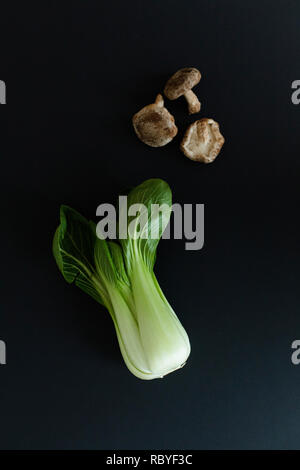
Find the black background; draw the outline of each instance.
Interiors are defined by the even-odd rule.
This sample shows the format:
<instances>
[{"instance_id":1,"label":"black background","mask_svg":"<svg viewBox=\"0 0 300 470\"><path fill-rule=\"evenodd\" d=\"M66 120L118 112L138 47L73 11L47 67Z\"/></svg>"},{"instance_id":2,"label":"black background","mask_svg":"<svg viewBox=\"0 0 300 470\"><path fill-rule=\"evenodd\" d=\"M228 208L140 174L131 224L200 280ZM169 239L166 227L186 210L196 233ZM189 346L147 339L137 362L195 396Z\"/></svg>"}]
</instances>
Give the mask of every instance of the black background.
<instances>
[{"instance_id":1,"label":"black background","mask_svg":"<svg viewBox=\"0 0 300 470\"><path fill-rule=\"evenodd\" d=\"M88 0L67 2L12 2L1 11L1 48L0 79L7 83L7 105L1 107L1 254L2 280L0 336L7 343L7 365L0 367L0 449L177 449L299 449L300 393L300 366L291 365L291 342L300 338L299 285L299 127L300 107L291 103L291 82L300 78L299 49L300 6L298 0L272 1L114 1L106 2ZM190 336L192 353L186 367L162 379L144 383L130 374L123 363L111 319L105 310L77 288L67 285L58 271L51 253L52 235L58 223L60 203L68 204L93 219L97 206L103 202L115 203L117 195L151 177L166 178L172 189L175 203L205 203L205 247L198 252L184 250L184 241L162 241L159 247L156 272L159 282ZM131 125L131 115L153 100L171 74L184 65L199 67L203 77L196 90L202 104L201 117L212 117L219 122L227 143L214 164L205 166L186 159L178 148L185 127L199 116L188 116L184 99L166 103L179 128L179 135L165 148L151 149L137 140Z\"/></svg>"}]
</instances>

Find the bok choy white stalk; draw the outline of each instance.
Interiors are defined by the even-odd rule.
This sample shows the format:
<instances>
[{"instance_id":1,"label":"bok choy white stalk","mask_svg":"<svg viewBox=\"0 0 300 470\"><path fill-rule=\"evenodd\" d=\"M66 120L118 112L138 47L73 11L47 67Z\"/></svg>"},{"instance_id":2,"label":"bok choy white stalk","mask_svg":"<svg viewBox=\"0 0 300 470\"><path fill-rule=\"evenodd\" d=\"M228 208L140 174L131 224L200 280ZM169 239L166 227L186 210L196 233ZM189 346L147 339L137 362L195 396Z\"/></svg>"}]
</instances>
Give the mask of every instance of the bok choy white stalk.
<instances>
[{"instance_id":1,"label":"bok choy white stalk","mask_svg":"<svg viewBox=\"0 0 300 470\"><path fill-rule=\"evenodd\" d=\"M67 282L75 284L107 308L114 323L121 352L128 369L138 378L148 380L161 377L183 366L190 353L190 345L188 337L176 315L166 299L153 272L158 242L169 221L172 203L171 191L167 183L159 179L152 179L146 181L131 191L128 196L128 206L139 204L141 209L138 217L129 216L127 221L129 229L127 238L115 242L97 238L95 224L88 221L77 212L66 206L61 206L60 215L60 224L55 233L53 244L53 252L58 266ZM152 212L153 204L158 205L161 210Z\"/></svg>"}]
</instances>

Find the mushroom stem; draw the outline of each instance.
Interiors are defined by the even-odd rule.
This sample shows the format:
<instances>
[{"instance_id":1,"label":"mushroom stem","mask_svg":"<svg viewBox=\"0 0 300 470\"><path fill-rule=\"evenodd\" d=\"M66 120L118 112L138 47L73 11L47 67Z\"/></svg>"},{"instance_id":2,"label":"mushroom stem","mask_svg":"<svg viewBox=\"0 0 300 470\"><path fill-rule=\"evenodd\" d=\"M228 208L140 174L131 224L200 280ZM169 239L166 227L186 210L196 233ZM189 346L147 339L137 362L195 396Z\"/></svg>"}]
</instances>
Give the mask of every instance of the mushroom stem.
<instances>
[{"instance_id":1,"label":"mushroom stem","mask_svg":"<svg viewBox=\"0 0 300 470\"><path fill-rule=\"evenodd\" d=\"M158 94L155 100L155 104L158 106L163 108L164 106L164 102L163 98L161 94Z\"/></svg>"},{"instance_id":2,"label":"mushroom stem","mask_svg":"<svg viewBox=\"0 0 300 470\"><path fill-rule=\"evenodd\" d=\"M189 114L193 114L199 112L201 107L201 104L198 99L194 92L191 90L189 90L184 93L184 95L186 100L188 104L188 106Z\"/></svg>"}]
</instances>

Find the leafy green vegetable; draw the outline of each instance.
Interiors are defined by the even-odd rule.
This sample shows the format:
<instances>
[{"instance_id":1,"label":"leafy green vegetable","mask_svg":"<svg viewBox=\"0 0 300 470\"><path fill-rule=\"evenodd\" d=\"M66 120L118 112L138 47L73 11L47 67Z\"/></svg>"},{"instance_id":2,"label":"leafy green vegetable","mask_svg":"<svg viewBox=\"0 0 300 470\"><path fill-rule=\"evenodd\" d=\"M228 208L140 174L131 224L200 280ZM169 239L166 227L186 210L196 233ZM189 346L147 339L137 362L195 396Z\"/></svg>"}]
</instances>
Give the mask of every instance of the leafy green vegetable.
<instances>
[{"instance_id":1,"label":"leafy green vegetable","mask_svg":"<svg viewBox=\"0 0 300 470\"><path fill-rule=\"evenodd\" d=\"M161 377L183 366L190 353L190 343L185 331L161 290L153 270L158 242L169 221L171 212L172 198L171 191L167 183L159 179L152 179L146 181L130 192L128 196L128 208L135 206L135 215L128 215L128 229L127 238L123 238L116 242L97 238L95 224L89 222L74 210L66 206L61 206L60 215L60 224L54 236L53 251L57 264L67 283L74 283L108 309L114 323L122 355L129 370L139 378L148 380ZM124 218L128 214L121 214Z\"/></svg>"}]
</instances>

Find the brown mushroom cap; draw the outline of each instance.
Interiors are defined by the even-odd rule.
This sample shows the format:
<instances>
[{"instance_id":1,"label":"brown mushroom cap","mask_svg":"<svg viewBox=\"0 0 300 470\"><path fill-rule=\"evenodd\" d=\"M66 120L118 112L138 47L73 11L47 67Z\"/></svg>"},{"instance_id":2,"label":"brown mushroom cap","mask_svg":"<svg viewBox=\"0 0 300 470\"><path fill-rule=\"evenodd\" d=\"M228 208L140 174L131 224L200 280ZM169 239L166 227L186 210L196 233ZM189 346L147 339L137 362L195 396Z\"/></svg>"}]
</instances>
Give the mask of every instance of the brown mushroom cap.
<instances>
[{"instance_id":1,"label":"brown mushroom cap","mask_svg":"<svg viewBox=\"0 0 300 470\"><path fill-rule=\"evenodd\" d=\"M164 102L163 97L159 94L156 98L155 103L150 104L141 109L139 112L134 115L132 120L134 129L139 139L146 144L153 147L160 147L169 143L176 135L178 131L177 127L176 127L174 118L164 106Z\"/></svg>"},{"instance_id":2,"label":"brown mushroom cap","mask_svg":"<svg viewBox=\"0 0 300 470\"><path fill-rule=\"evenodd\" d=\"M201 78L201 74L198 69L194 68L182 68L173 75L170 78L167 82L164 89L164 93L167 98L171 100L174 100L183 95L190 90L196 85L198 84Z\"/></svg>"},{"instance_id":3,"label":"brown mushroom cap","mask_svg":"<svg viewBox=\"0 0 300 470\"><path fill-rule=\"evenodd\" d=\"M186 131L180 146L181 149L186 156L192 160L207 163L213 162L219 153L225 141L224 138L220 132L218 123L212 119L205 118L198 120L191 124Z\"/></svg>"}]
</instances>

